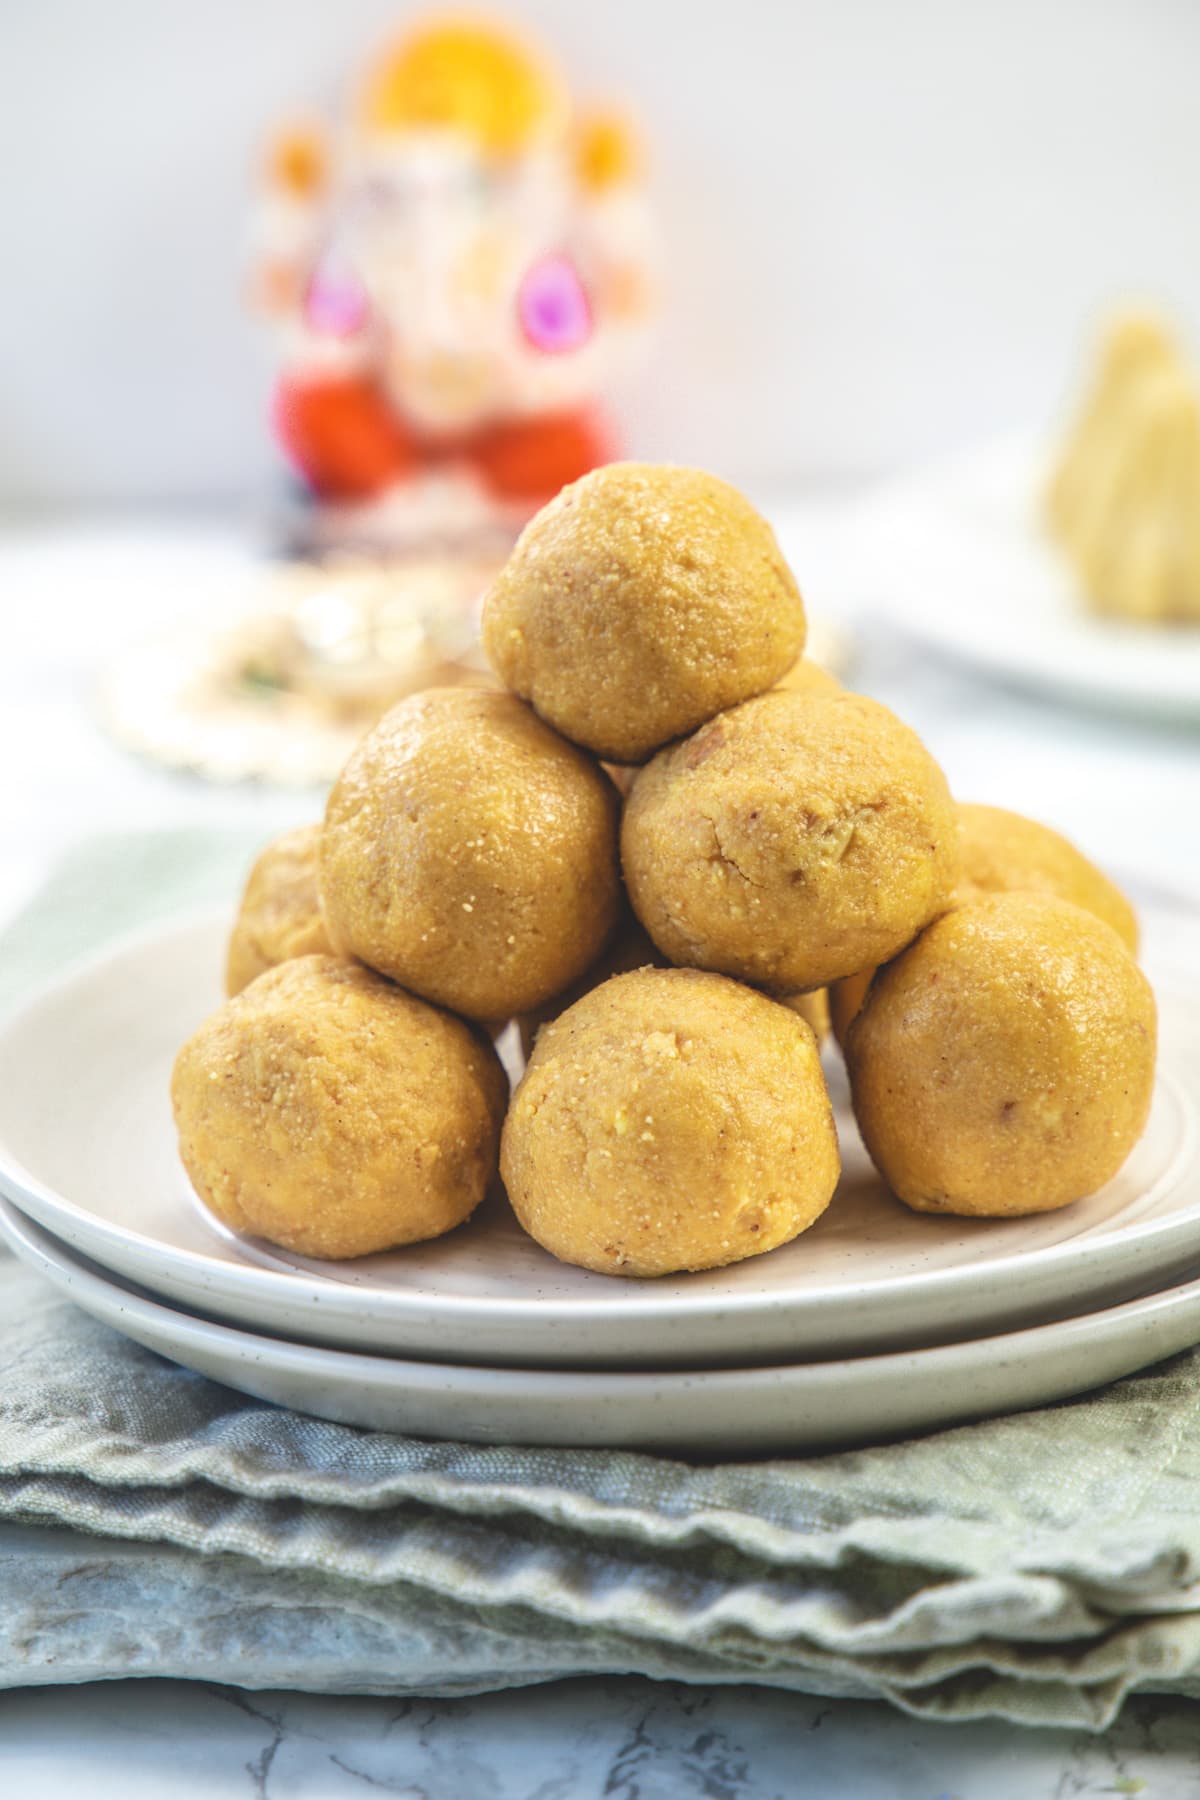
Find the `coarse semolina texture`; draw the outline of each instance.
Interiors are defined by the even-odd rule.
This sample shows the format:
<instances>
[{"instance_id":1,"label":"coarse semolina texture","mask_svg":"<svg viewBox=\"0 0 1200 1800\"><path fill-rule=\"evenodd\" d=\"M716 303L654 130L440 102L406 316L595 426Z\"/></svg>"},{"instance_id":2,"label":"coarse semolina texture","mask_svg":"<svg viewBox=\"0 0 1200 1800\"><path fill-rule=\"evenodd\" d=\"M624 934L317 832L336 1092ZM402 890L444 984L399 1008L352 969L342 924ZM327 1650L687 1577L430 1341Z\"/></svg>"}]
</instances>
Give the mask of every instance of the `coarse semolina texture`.
<instances>
[{"instance_id":1,"label":"coarse semolina texture","mask_svg":"<svg viewBox=\"0 0 1200 1800\"><path fill-rule=\"evenodd\" d=\"M1120 889L1069 841L1053 829L1017 813L993 806L963 803L958 808L960 831L960 873L953 901L957 903L995 893L1020 891L1045 894L1069 900L1112 926L1132 954L1138 949L1138 926L1135 911ZM840 1044L866 995L874 970L869 968L836 984L829 997L834 1032Z\"/></svg>"},{"instance_id":2,"label":"coarse semolina texture","mask_svg":"<svg viewBox=\"0 0 1200 1800\"><path fill-rule=\"evenodd\" d=\"M584 995L616 975L645 967L664 967L665 960L632 913L626 908L620 924L607 946L579 979L534 1012L521 1015L517 1022L523 1053L528 1059L539 1031Z\"/></svg>"},{"instance_id":3,"label":"coarse semolina texture","mask_svg":"<svg viewBox=\"0 0 1200 1800\"><path fill-rule=\"evenodd\" d=\"M303 955L329 952L330 947L321 910L318 866L321 826L316 824L289 831L268 844L252 867L228 945L226 968L226 993L232 997L260 975L281 962Z\"/></svg>"},{"instance_id":4,"label":"coarse semolina texture","mask_svg":"<svg viewBox=\"0 0 1200 1800\"><path fill-rule=\"evenodd\" d=\"M330 795L322 840L321 893L330 937L337 951L354 955L414 992L477 1020L499 1020L536 1008L579 976L598 954L619 919L621 898L617 851L618 793L597 765L508 693L473 689L436 689L412 696L392 709L356 749Z\"/></svg>"},{"instance_id":5,"label":"coarse semolina texture","mask_svg":"<svg viewBox=\"0 0 1200 1800\"><path fill-rule=\"evenodd\" d=\"M934 922L904 954L879 971L847 1035L846 1048L854 1107L864 1141L881 1174L899 1198L918 1211L1007 1216L1054 1210L1092 1193L1117 1173L1144 1128L1152 1096L1157 1009L1146 979L1112 928L1068 900L1014 892L968 902Z\"/></svg>"},{"instance_id":6,"label":"coarse semolina texture","mask_svg":"<svg viewBox=\"0 0 1200 1800\"><path fill-rule=\"evenodd\" d=\"M776 689L806 693L836 694L844 691L841 683L820 665L802 656L775 685ZM603 768L617 787L623 799L628 795L637 772L636 766L605 763Z\"/></svg>"},{"instance_id":7,"label":"coarse semolina texture","mask_svg":"<svg viewBox=\"0 0 1200 1800\"><path fill-rule=\"evenodd\" d=\"M880 704L861 696L772 692L718 716L687 740L660 753L637 777L622 818L622 854L627 887L637 916L670 962L716 970L784 994L815 988L895 955L946 904L957 874L957 820L943 774L914 733Z\"/></svg>"},{"instance_id":8,"label":"coarse semolina texture","mask_svg":"<svg viewBox=\"0 0 1200 1800\"><path fill-rule=\"evenodd\" d=\"M821 1215L834 1192L840 1169L835 1125L812 1031L788 1009L726 978L689 970L642 969L605 981L542 1030L510 1108L502 1139L501 1170L517 1218L536 1240L561 1260L605 1273L648 1277L721 1266L773 1249L797 1236Z\"/></svg>"},{"instance_id":9,"label":"coarse semolina texture","mask_svg":"<svg viewBox=\"0 0 1200 1800\"><path fill-rule=\"evenodd\" d=\"M564 735L613 763L635 764L725 708L771 687L791 667L804 647L806 625L802 599L769 525L739 492L702 471L667 465L616 463L599 468L561 491L527 526L484 601L483 645L500 679Z\"/></svg>"},{"instance_id":10,"label":"coarse semolina texture","mask_svg":"<svg viewBox=\"0 0 1200 1800\"><path fill-rule=\"evenodd\" d=\"M493 1049L471 1026L413 997L358 964L316 954L280 964L214 1013L179 1052L171 1088L182 1159L198 1195L226 1225L306 1255L335 1259L352 1258L440 1235L467 1219L495 1175L508 1084Z\"/></svg>"},{"instance_id":11,"label":"coarse semolina texture","mask_svg":"<svg viewBox=\"0 0 1200 1800\"><path fill-rule=\"evenodd\" d=\"M1135 910L1120 889L1065 837L1044 824L999 807L964 803L959 806L961 867L957 895L964 900L992 893L1018 891L1039 893L1069 900L1111 926L1134 956L1138 948L1138 925Z\"/></svg>"},{"instance_id":12,"label":"coarse semolina texture","mask_svg":"<svg viewBox=\"0 0 1200 1800\"><path fill-rule=\"evenodd\" d=\"M807 657L801 657L776 685L779 690L830 695L844 692L843 684L820 664ZM784 1003L792 1007L813 1029L819 1043L823 1043L831 1032L831 1010L828 990L821 988L808 992L784 997Z\"/></svg>"}]
</instances>

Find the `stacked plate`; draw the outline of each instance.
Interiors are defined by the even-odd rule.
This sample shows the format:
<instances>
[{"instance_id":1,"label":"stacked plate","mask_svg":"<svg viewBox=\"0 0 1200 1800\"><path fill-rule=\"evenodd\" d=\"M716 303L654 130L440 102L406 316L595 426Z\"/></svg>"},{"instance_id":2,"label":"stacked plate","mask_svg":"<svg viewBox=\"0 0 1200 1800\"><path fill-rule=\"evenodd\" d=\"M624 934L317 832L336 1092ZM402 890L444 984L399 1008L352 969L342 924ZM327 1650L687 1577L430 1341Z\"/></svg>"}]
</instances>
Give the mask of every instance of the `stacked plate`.
<instances>
[{"instance_id":1,"label":"stacked plate","mask_svg":"<svg viewBox=\"0 0 1200 1800\"><path fill-rule=\"evenodd\" d=\"M1088 609L1075 572L1043 524L1044 497L1057 448L1032 436L1008 437L886 484L847 513L823 579L827 599L840 594L842 608L888 626L975 670L1015 686L1153 720L1200 721L1200 632L1156 627L1100 617ZM812 567L810 522L784 515L778 521L782 549L806 570Z\"/></svg>"},{"instance_id":2,"label":"stacked plate","mask_svg":"<svg viewBox=\"0 0 1200 1800\"><path fill-rule=\"evenodd\" d=\"M0 1234L86 1311L164 1356L257 1397L344 1422L425 1436L497 1442L610 1445L713 1455L799 1451L901 1435L1076 1394L1200 1342L1200 1025L1184 988L1155 971L1163 1024L1159 1079L1148 1129L1119 1178L1093 1197L1059 1213L1002 1222L912 1215L883 1189L858 1142L834 1051L828 1059L845 1164L841 1187L826 1217L792 1245L729 1269L649 1283L615 1279L560 1265L524 1236L498 1194L462 1229L434 1243L346 1264L320 1264L223 1231L196 1202L177 1158L167 1087L176 1048L218 1001L227 916L185 921L127 943L59 981L0 1032Z\"/></svg>"}]
</instances>

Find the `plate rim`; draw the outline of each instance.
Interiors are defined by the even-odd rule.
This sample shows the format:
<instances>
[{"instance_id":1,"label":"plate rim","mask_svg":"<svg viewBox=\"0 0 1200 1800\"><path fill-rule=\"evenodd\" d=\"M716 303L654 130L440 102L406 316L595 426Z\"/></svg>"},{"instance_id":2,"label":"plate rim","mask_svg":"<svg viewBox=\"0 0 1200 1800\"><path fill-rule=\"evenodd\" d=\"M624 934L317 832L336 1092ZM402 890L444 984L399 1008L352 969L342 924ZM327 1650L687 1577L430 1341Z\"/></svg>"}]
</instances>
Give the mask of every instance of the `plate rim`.
<instances>
[{"instance_id":1,"label":"plate rim","mask_svg":"<svg viewBox=\"0 0 1200 1800\"><path fill-rule=\"evenodd\" d=\"M1079 612L1068 620L1056 612L1053 623L1079 631L1093 654L1104 657L1104 667L1091 674L1068 665L1052 667L1043 658L1022 659L1019 639L979 641L954 629L952 612L902 603L913 587L881 594L877 560L852 567L854 593L851 611L862 619L874 619L956 663L987 674L995 681L1029 691L1069 696L1076 704L1194 724L1200 717L1200 625L1157 629L1088 614L1079 595ZM1022 484L1036 503L1038 476L1047 474L1058 453L1058 439L1049 431L1029 429L1005 432L946 453L909 472L882 480L853 507L856 535L886 542L898 519L912 515L951 524L956 542L963 532L954 506L964 493L979 496L999 470L1006 488ZM1030 540L1036 537L1036 514L1030 509ZM1041 545L1049 557L1056 555L1052 538ZM1188 654L1177 655L1181 642ZM917 589L930 590L926 580Z\"/></svg>"},{"instance_id":2,"label":"plate rim","mask_svg":"<svg viewBox=\"0 0 1200 1800\"><path fill-rule=\"evenodd\" d=\"M654 1307L638 1296L653 1292L657 1283L616 1276L609 1279L629 1282L631 1292L555 1299L404 1291L339 1283L316 1273L211 1258L191 1249L172 1246L131 1227L119 1226L61 1194L24 1166L0 1133L0 1195L40 1228L59 1238L65 1234L42 1215L81 1226L91 1237L112 1244L130 1243L142 1252L143 1263L170 1266L195 1279L230 1287L249 1296L274 1293L298 1302L302 1293L365 1298L397 1323L440 1315L450 1323L467 1315L496 1323L538 1323L548 1329L580 1319L594 1325L627 1317L664 1323L716 1313L769 1316L802 1308L835 1310L865 1301L898 1302L910 1295L938 1294L975 1275L972 1263L864 1282L838 1283L810 1296L750 1290L714 1298L702 1291L661 1296ZM228 930L229 907L209 904L155 918L69 963L0 1017L0 1048L43 1008L62 1000L76 984L107 970L120 959L191 932ZM1193 1218L1173 1216L1120 1230L1099 1229L1090 1240L1065 1239L1038 1249L1006 1253L987 1262L988 1277L1000 1283L1020 1272L1051 1270L1062 1264L1089 1268L1119 1241L1126 1247L1152 1247L1194 1229L1200 1257L1200 1214ZM1184 1105L1185 1147L1195 1161L1200 1127L1195 1111ZM1159 1059L1156 1076L1178 1096L1185 1090Z\"/></svg>"},{"instance_id":3,"label":"plate rim","mask_svg":"<svg viewBox=\"0 0 1200 1800\"><path fill-rule=\"evenodd\" d=\"M431 1359L403 1358L294 1342L203 1318L139 1290L136 1285L95 1265L23 1215L11 1202L0 1196L0 1234L21 1261L55 1269L60 1290L79 1282L87 1292L102 1291L107 1308L156 1321L184 1342L226 1345L244 1361L266 1361L301 1372L332 1361L347 1374L369 1375L395 1386L412 1382L431 1393L467 1376L497 1388L535 1384L558 1387L563 1395L601 1380L615 1397L654 1390L681 1391L701 1384L725 1389L754 1388L781 1378L803 1383L818 1392L855 1373L900 1380L917 1366L934 1372L957 1361L995 1366L1041 1356L1049 1339L1078 1339L1077 1348L1112 1337L1114 1330L1151 1326L1194 1303L1200 1310L1200 1257L1189 1280L1088 1313L966 1340L835 1359L714 1368L594 1369L441 1363ZM1200 1343L1200 1316L1195 1328Z\"/></svg>"}]
</instances>

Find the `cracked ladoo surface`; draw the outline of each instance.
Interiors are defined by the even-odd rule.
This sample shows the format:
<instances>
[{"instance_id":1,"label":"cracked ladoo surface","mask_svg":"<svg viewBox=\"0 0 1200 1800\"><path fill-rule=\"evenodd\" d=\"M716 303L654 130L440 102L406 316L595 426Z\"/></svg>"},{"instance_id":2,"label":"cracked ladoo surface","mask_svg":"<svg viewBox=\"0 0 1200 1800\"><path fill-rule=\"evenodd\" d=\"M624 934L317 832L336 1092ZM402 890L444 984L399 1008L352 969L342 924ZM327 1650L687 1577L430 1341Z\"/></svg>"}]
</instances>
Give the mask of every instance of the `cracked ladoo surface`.
<instances>
[{"instance_id":1,"label":"cracked ladoo surface","mask_svg":"<svg viewBox=\"0 0 1200 1800\"><path fill-rule=\"evenodd\" d=\"M214 1013L181 1050L174 1066L172 1096L182 1159L198 1195L225 1224L305 1255L336 1259L359 1256L438 1236L468 1218L494 1178L508 1083L493 1049L472 1026L412 997L362 966L315 954L280 964Z\"/></svg>"},{"instance_id":2,"label":"cracked ladoo surface","mask_svg":"<svg viewBox=\"0 0 1200 1800\"><path fill-rule=\"evenodd\" d=\"M846 1054L856 1116L868 1150L890 1188L913 1209L1000 1217L1053 1210L1094 1192L1118 1172L1146 1124L1154 1081L1156 1010L1150 986L1112 927L1067 900L1014 892L972 901L938 919L905 953L879 972L847 1035Z\"/></svg>"},{"instance_id":3,"label":"cracked ladoo surface","mask_svg":"<svg viewBox=\"0 0 1200 1800\"><path fill-rule=\"evenodd\" d=\"M617 926L621 903L617 850L618 793L599 767L510 694L487 690L444 689L417 694L395 706L356 749L330 795L322 840L321 885L327 928L337 951L354 955L419 995L478 1020L500 1020L537 1008L583 973Z\"/></svg>"},{"instance_id":4,"label":"cracked ladoo surface","mask_svg":"<svg viewBox=\"0 0 1200 1800\"><path fill-rule=\"evenodd\" d=\"M722 710L769 688L790 670L805 645L806 624L802 599L769 525L737 490L697 469L620 462L605 466L567 487L529 523L485 600L482 625L484 649L501 680L565 735L613 763L633 765Z\"/></svg>"},{"instance_id":5,"label":"cracked ladoo surface","mask_svg":"<svg viewBox=\"0 0 1200 1800\"><path fill-rule=\"evenodd\" d=\"M814 988L896 955L947 903L957 872L957 818L944 777L915 734L884 707L858 695L773 692L720 715L683 742L662 752L639 773L624 810L621 852L632 905L652 939L673 963L716 970L784 994Z\"/></svg>"},{"instance_id":6,"label":"cracked ladoo surface","mask_svg":"<svg viewBox=\"0 0 1200 1800\"><path fill-rule=\"evenodd\" d=\"M840 1169L835 1125L812 1030L789 1009L723 977L687 970L640 969L598 986L540 1031L526 1072L510 1106L502 1140L501 1169L515 1214L530 1235L561 1260L605 1273L647 1277L722 1266L785 1244L816 1221L832 1197Z\"/></svg>"}]
</instances>

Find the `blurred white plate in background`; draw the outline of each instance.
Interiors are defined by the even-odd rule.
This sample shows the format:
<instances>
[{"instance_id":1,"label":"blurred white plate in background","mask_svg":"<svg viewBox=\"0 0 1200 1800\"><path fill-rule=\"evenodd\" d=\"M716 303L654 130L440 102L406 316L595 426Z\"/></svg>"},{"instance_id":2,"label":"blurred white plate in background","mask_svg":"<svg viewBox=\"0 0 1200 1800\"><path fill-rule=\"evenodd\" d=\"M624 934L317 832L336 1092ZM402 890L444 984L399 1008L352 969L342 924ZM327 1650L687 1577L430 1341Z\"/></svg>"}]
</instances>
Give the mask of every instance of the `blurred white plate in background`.
<instances>
[{"instance_id":1,"label":"blurred white plate in background","mask_svg":"<svg viewBox=\"0 0 1200 1800\"><path fill-rule=\"evenodd\" d=\"M1027 437L1002 441L888 485L847 514L837 581L838 596L863 622L875 618L992 677L1090 704L1170 720L1200 721L1200 626L1155 628L1099 619L1086 610L1071 567L1042 526L1042 500L1048 463L1045 445ZM790 537L785 514L780 520L780 537L787 555Z\"/></svg>"}]
</instances>

